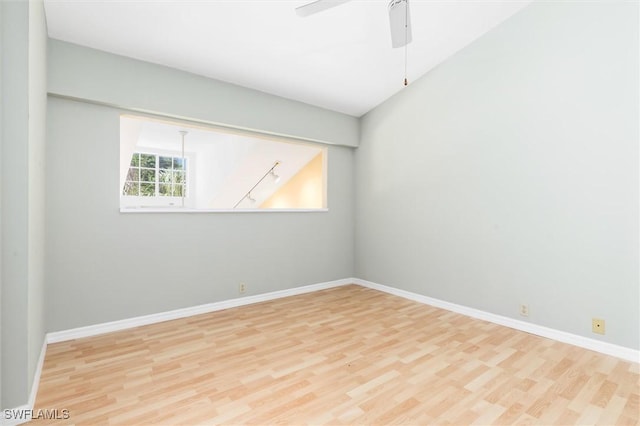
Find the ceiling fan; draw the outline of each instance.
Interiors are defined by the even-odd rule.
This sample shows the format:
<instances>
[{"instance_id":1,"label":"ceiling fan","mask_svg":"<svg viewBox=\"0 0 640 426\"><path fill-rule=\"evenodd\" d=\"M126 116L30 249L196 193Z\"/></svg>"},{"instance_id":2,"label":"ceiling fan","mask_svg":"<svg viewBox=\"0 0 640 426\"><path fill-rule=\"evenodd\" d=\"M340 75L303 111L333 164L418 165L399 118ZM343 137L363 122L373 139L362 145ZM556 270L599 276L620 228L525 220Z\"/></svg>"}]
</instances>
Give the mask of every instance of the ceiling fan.
<instances>
[{"instance_id":1,"label":"ceiling fan","mask_svg":"<svg viewBox=\"0 0 640 426\"><path fill-rule=\"evenodd\" d=\"M392 43L392 47L396 48L405 46L412 41L408 0L390 0L388 7ZM298 16L304 17L312 15L345 3L351 0L317 0L299 7L295 9Z\"/></svg>"}]
</instances>

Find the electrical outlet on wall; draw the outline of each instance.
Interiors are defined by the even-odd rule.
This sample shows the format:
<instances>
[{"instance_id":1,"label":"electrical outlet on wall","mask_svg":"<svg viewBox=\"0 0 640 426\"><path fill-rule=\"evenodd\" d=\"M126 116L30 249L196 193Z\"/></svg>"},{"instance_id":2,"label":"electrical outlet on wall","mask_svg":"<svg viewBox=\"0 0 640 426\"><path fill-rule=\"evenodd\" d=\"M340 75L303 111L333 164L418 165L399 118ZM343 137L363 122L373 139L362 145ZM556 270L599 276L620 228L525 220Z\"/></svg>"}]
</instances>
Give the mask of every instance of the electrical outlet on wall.
<instances>
[{"instance_id":1,"label":"electrical outlet on wall","mask_svg":"<svg viewBox=\"0 0 640 426\"><path fill-rule=\"evenodd\" d=\"M244 294L246 291L246 284L244 282L240 282L238 288L239 295L240 294Z\"/></svg>"},{"instance_id":2,"label":"electrical outlet on wall","mask_svg":"<svg viewBox=\"0 0 640 426\"><path fill-rule=\"evenodd\" d=\"M604 319L592 318L592 332L595 333L604 335L605 333L605 321Z\"/></svg>"},{"instance_id":3,"label":"electrical outlet on wall","mask_svg":"<svg viewBox=\"0 0 640 426\"><path fill-rule=\"evenodd\" d=\"M528 305L524 304L522 304L520 305L520 309L519 311L521 316L529 317L529 309Z\"/></svg>"}]
</instances>

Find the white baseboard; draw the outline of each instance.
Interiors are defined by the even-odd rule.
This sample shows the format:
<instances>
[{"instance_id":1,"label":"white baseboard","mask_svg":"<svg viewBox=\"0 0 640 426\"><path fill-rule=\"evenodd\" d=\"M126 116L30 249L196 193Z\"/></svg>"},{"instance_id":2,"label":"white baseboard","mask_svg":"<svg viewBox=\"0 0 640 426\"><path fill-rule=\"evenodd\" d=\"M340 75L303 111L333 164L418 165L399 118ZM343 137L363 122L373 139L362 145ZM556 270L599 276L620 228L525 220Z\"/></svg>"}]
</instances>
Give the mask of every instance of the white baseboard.
<instances>
[{"instance_id":1,"label":"white baseboard","mask_svg":"<svg viewBox=\"0 0 640 426\"><path fill-rule=\"evenodd\" d=\"M441 300L376 283L356 278L348 278L339 280L310 285L257 295L233 299L148 315L61 331L48 333L46 337L46 343L54 343L107 333L165 321L187 317L251 304L351 284L355 284L429 305L533 334L616 357L629 361L640 363L640 351L633 349L538 325Z\"/></svg>"},{"instance_id":2,"label":"white baseboard","mask_svg":"<svg viewBox=\"0 0 640 426\"><path fill-rule=\"evenodd\" d=\"M352 278L339 280L315 284L283 290L211 303L154 314L153 314L88 326L48 333L46 338L48 343L54 343L98 335L111 332L182 318L241 306L322 290L354 283Z\"/></svg>"},{"instance_id":3,"label":"white baseboard","mask_svg":"<svg viewBox=\"0 0 640 426\"><path fill-rule=\"evenodd\" d=\"M7 409L1 411L0 426L15 426L29 422L33 414L43 366L48 344L97 335L180 318L272 300L331 288L346 285L353 283L353 279L342 279L262 294L217 302L181 309L105 323L56 332L47 333L44 339L34 376L28 403L15 408Z\"/></svg>"},{"instance_id":4,"label":"white baseboard","mask_svg":"<svg viewBox=\"0 0 640 426\"><path fill-rule=\"evenodd\" d=\"M0 420L0 425L5 426L15 426L29 422L34 408L44 361L47 347L47 340L45 335L34 375L29 399L27 404L11 409L2 410L2 417Z\"/></svg>"},{"instance_id":5,"label":"white baseboard","mask_svg":"<svg viewBox=\"0 0 640 426\"><path fill-rule=\"evenodd\" d=\"M561 342L620 358L631 362L640 363L640 351L633 349L585 337L511 318L452 303L410 292L392 287L354 278L352 282L359 285L391 294L421 303L504 326Z\"/></svg>"},{"instance_id":6,"label":"white baseboard","mask_svg":"<svg viewBox=\"0 0 640 426\"><path fill-rule=\"evenodd\" d=\"M47 348L47 339L45 335L41 349L34 376L29 399L28 404L32 409L35 405L35 403L39 386L40 380Z\"/></svg>"},{"instance_id":7,"label":"white baseboard","mask_svg":"<svg viewBox=\"0 0 640 426\"><path fill-rule=\"evenodd\" d=\"M45 337L34 376L28 404L12 409L3 410L0 426L15 426L28 422L33 412L46 351L47 344L93 336L115 331L227 309L267 301L351 284L355 284L432 306L551 339L616 357L636 363L640 363L640 351L633 349L518 320L418 294L388 286L356 278L338 280L228 300L132 318L61 331L48 333Z\"/></svg>"}]
</instances>

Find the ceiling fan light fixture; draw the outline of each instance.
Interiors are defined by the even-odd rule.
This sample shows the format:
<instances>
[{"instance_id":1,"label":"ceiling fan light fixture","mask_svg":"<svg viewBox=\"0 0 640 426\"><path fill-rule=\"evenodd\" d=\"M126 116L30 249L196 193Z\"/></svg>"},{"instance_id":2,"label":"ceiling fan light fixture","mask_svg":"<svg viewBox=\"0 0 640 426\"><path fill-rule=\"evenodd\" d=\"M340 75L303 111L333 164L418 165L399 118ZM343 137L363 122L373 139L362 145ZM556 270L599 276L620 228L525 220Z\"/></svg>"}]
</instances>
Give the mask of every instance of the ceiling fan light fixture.
<instances>
[{"instance_id":1,"label":"ceiling fan light fixture","mask_svg":"<svg viewBox=\"0 0 640 426\"><path fill-rule=\"evenodd\" d=\"M404 47L412 41L410 14L408 0L390 0L388 5L392 43L392 48ZM295 9L297 15L303 17L307 17L345 3L351 0L314 0Z\"/></svg>"},{"instance_id":2,"label":"ceiling fan light fixture","mask_svg":"<svg viewBox=\"0 0 640 426\"><path fill-rule=\"evenodd\" d=\"M411 24L408 0L391 0L388 7L392 42L392 47L395 48L402 47L408 44L412 41Z\"/></svg>"}]
</instances>

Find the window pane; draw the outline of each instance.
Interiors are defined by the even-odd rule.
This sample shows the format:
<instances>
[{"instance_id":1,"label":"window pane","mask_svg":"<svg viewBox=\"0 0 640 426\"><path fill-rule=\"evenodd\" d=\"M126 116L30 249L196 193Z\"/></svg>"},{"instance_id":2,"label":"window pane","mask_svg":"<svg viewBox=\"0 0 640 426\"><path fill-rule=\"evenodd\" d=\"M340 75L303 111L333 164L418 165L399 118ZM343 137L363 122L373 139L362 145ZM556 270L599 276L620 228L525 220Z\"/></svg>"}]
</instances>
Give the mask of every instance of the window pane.
<instances>
[{"instance_id":1,"label":"window pane","mask_svg":"<svg viewBox=\"0 0 640 426\"><path fill-rule=\"evenodd\" d=\"M155 182L155 170L147 169L141 169L140 172L140 180L144 182Z\"/></svg>"},{"instance_id":2,"label":"window pane","mask_svg":"<svg viewBox=\"0 0 640 426\"><path fill-rule=\"evenodd\" d=\"M140 186L140 195L143 196L155 196L155 183L141 183Z\"/></svg>"},{"instance_id":3,"label":"window pane","mask_svg":"<svg viewBox=\"0 0 640 426\"><path fill-rule=\"evenodd\" d=\"M171 184L160 184L159 187L159 195L162 196L171 196L172 194L171 188Z\"/></svg>"},{"instance_id":4,"label":"window pane","mask_svg":"<svg viewBox=\"0 0 640 426\"><path fill-rule=\"evenodd\" d=\"M126 179L129 181L138 181L140 180L139 169L133 167L129 169Z\"/></svg>"},{"instance_id":5,"label":"window pane","mask_svg":"<svg viewBox=\"0 0 640 426\"><path fill-rule=\"evenodd\" d=\"M155 155L147 154L140 154L140 163L141 167L145 167L154 168L156 167L156 157Z\"/></svg>"},{"instance_id":6,"label":"window pane","mask_svg":"<svg viewBox=\"0 0 640 426\"><path fill-rule=\"evenodd\" d=\"M177 197L182 197L184 188L183 185L175 185L174 188L173 195Z\"/></svg>"},{"instance_id":7,"label":"window pane","mask_svg":"<svg viewBox=\"0 0 640 426\"><path fill-rule=\"evenodd\" d=\"M185 177L184 179L185 173L181 171L174 171L173 174L174 182L178 184L181 184L185 182Z\"/></svg>"},{"instance_id":8,"label":"window pane","mask_svg":"<svg viewBox=\"0 0 640 426\"><path fill-rule=\"evenodd\" d=\"M162 169L171 169L172 167L172 157L168 157L160 156L159 159L159 168Z\"/></svg>"},{"instance_id":9,"label":"window pane","mask_svg":"<svg viewBox=\"0 0 640 426\"><path fill-rule=\"evenodd\" d=\"M132 157L131 164L129 165L134 166L139 166L140 161L139 157L139 153L134 153Z\"/></svg>"},{"instance_id":10,"label":"window pane","mask_svg":"<svg viewBox=\"0 0 640 426\"><path fill-rule=\"evenodd\" d=\"M124 186L123 193L123 195L132 196L137 196L138 194L138 183L136 182L127 181Z\"/></svg>"},{"instance_id":11,"label":"window pane","mask_svg":"<svg viewBox=\"0 0 640 426\"><path fill-rule=\"evenodd\" d=\"M172 172L169 170L160 170L159 173L158 181L161 183L171 183L172 179Z\"/></svg>"},{"instance_id":12,"label":"window pane","mask_svg":"<svg viewBox=\"0 0 640 426\"><path fill-rule=\"evenodd\" d=\"M174 157L173 160L173 168L177 170L184 170L186 163L186 159L181 158L177 157Z\"/></svg>"}]
</instances>

